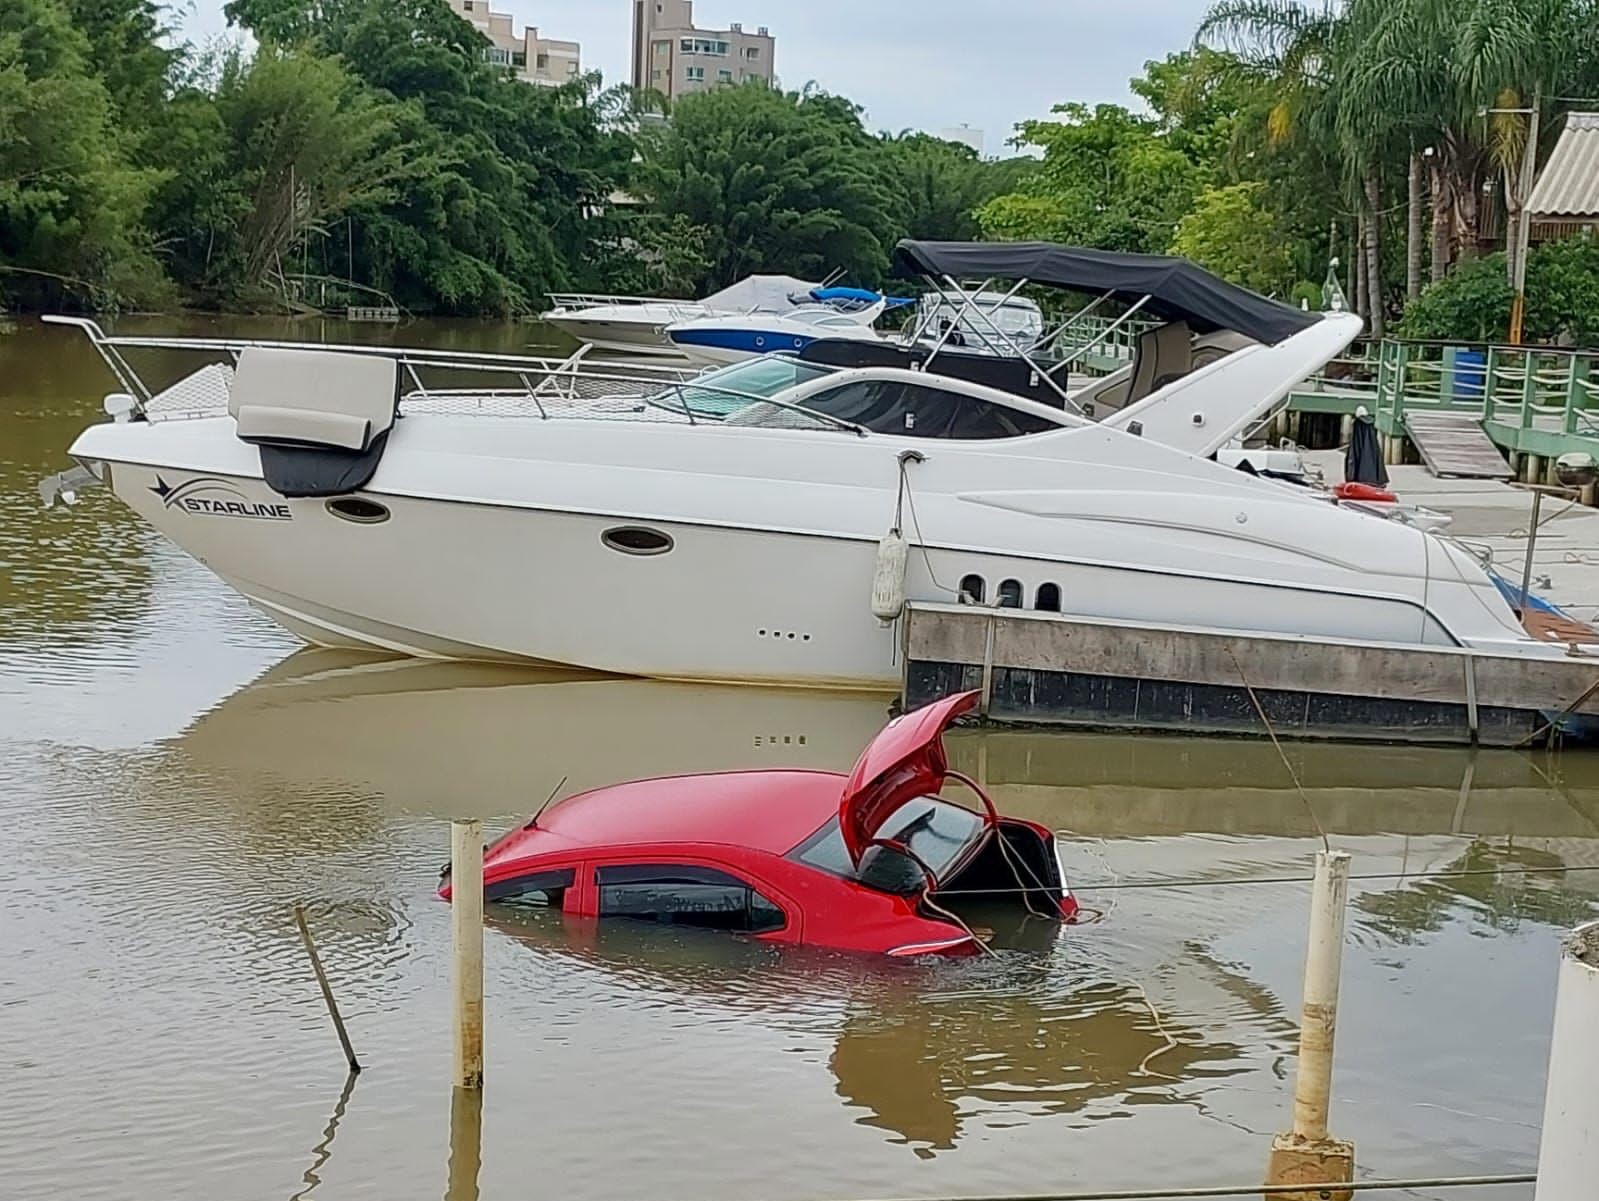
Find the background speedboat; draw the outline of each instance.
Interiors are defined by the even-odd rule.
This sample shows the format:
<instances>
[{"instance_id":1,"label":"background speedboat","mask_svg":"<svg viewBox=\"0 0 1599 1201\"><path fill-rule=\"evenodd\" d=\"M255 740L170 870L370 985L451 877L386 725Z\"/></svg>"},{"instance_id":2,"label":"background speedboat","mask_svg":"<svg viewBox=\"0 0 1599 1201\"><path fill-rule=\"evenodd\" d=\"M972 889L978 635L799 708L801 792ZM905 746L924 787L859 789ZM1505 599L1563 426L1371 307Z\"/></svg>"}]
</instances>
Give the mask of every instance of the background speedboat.
<instances>
[{"instance_id":1,"label":"background speedboat","mask_svg":"<svg viewBox=\"0 0 1599 1201\"><path fill-rule=\"evenodd\" d=\"M754 311L783 312L811 302L817 284L786 275L754 275L698 301L585 294L550 294L555 307L541 316L544 321L580 341L602 350L644 355L673 356L679 354L665 334L672 324L710 316L726 316Z\"/></svg>"},{"instance_id":2,"label":"background speedboat","mask_svg":"<svg viewBox=\"0 0 1599 1201\"><path fill-rule=\"evenodd\" d=\"M882 336L873 327L873 322L886 310L886 301L880 297L875 304L855 312L843 312L829 304L807 305L785 313L758 312L737 316L706 317L669 325L666 335L677 352L699 365L723 365L771 353L797 354L819 338L882 341Z\"/></svg>"}]
</instances>

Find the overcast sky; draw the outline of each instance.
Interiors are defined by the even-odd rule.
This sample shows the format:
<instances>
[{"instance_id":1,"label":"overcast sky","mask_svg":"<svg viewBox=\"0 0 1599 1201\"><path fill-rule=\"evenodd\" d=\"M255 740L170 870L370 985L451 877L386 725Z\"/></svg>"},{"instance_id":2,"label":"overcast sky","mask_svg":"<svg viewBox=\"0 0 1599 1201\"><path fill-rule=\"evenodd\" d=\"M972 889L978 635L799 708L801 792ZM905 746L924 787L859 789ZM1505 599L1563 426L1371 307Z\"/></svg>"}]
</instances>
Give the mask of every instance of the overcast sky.
<instances>
[{"instance_id":1,"label":"overcast sky","mask_svg":"<svg viewBox=\"0 0 1599 1201\"><path fill-rule=\"evenodd\" d=\"M769 25L777 39L776 66L782 85L793 90L812 80L865 106L871 129L941 129L965 124L985 131L987 154L997 154L1017 121L1046 115L1053 104L1066 99L1131 102L1126 83L1147 61L1186 46L1210 0L696 0L696 22L705 27ZM536 24L544 35L580 41L585 69L601 69L608 82L628 81L632 0L495 0L494 9L514 14L517 26ZM197 41L225 30L220 0L177 0L194 4L184 26Z\"/></svg>"}]
</instances>

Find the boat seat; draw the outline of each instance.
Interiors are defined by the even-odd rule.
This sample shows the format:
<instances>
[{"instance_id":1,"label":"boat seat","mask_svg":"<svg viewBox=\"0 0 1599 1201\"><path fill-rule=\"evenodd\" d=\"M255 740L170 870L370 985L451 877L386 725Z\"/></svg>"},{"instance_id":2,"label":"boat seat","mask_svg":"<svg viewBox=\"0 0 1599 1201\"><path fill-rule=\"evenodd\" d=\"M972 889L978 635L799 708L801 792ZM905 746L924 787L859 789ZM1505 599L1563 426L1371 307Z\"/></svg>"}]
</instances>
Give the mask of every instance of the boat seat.
<instances>
[{"instance_id":1,"label":"boat seat","mask_svg":"<svg viewBox=\"0 0 1599 1201\"><path fill-rule=\"evenodd\" d=\"M375 472L398 410L400 374L397 361L381 356L319 350L248 347L240 353L227 405L235 419L240 440L259 446L264 479L279 494L290 497L343 495L366 485Z\"/></svg>"},{"instance_id":2,"label":"boat seat","mask_svg":"<svg viewBox=\"0 0 1599 1201\"><path fill-rule=\"evenodd\" d=\"M1137 339L1134 350L1134 367L1124 406L1136 403L1162 387L1190 373L1193 369L1191 329L1185 321L1174 321L1147 331Z\"/></svg>"}]
</instances>

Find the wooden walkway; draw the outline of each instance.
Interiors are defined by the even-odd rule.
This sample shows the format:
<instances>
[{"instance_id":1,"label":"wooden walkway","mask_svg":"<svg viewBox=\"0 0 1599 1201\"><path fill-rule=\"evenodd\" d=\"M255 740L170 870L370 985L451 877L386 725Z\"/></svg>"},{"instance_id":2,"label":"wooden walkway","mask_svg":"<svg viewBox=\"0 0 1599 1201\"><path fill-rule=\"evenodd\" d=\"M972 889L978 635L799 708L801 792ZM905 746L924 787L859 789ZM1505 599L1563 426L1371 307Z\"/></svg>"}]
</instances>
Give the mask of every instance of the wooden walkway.
<instances>
[{"instance_id":1,"label":"wooden walkway","mask_svg":"<svg viewBox=\"0 0 1599 1201\"><path fill-rule=\"evenodd\" d=\"M1483 428L1480 420L1464 414L1426 413L1412 411L1405 414L1406 429L1428 469L1437 477L1508 479L1514 474L1501 452Z\"/></svg>"}]
</instances>

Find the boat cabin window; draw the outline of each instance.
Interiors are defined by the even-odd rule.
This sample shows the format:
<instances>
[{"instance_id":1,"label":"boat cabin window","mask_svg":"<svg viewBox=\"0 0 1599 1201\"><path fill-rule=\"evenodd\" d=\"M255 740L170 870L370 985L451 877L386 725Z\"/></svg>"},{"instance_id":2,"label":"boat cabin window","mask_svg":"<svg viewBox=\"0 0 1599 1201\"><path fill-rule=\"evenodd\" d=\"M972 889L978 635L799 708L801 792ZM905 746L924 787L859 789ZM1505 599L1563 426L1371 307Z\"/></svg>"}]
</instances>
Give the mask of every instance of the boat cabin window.
<instances>
[{"instance_id":1,"label":"boat cabin window","mask_svg":"<svg viewBox=\"0 0 1599 1201\"><path fill-rule=\"evenodd\" d=\"M686 405L696 416L723 417L752 406L753 398L771 398L793 387L823 377L829 373L829 368L804 362L791 356L769 355L734 364L700 376L691 383L670 386L648 397L651 403L681 413Z\"/></svg>"},{"instance_id":2,"label":"boat cabin window","mask_svg":"<svg viewBox=\"0 0 1599 1201\"><path fill-rule=\"evenodd\" d=\"M487 885L484 898L490 902L516 908L561 908L566 889L572 886L575 876L574 869L560 869L529 874Z\"/></svg>"},{"instance_id":3,"label":"boat cabin window","mask_svg":"<svg viewBox=\"0 0 1599 1201\"><path fill-rule=\"evenodd\" d=\"M1053 583L1046 583L1039 586L1036 594L1035 605L1036 610L1057 613L1061 611L1061 594L1059 586Z\"/></svg>"},{"instance_id":4,"label":"boat cabin window","mask_svg":"<svg viewBox=\"0 0 1599 1201\"><path fill-rule=\"evenodd\" d=\"M646 864L599 867L596 874L600 917L617 916L666 924L752 933L775 931L787 924L783 910L744 881L725 872L693 865Z\"/></svg>"},{"instance_id":5,"label":"boat cabin window","mask_svg":"<svg viewBox=\"0 0 1599 1201\"><path fill-rule=\"evenodd\" d=\"M984 602L986 589L983 577L975 574L971 574L962 578L959 589L961 603L980 604Z\"/></svg>"},{"instance_id":6,"label":"boat cabin window","mask_svg":"<svg viewBox=\"0 0 1599 1201\"><path fill-rule=\"evenodd\" d=\"M927 882L919 860L941 881L983 833L985 821L977 813L934 797L922 797L902 804L882 826L876 837L906 846L912 855L906 855L888 847L869 846L857 871L849 855L836 817L789 855L794 859L834 875L854 879L875 890L903 895L919 892Z\"/></svg>"},{"instance_id":7,"label":"boat cabin window","mask_svg":"<svg viewBox=\"0 0 1599 1201\"><path fill-rule=\"evenodd\" d=\"M880 433L922 438L967 439L997 439L1036 433L1061 428L1047 418L948 390L896 380L858 380L805 398L804 407Z\"/></svg>"},{"instance_id":8,"label":"boat cabin window","mask_svg":"<svg viewBox=\"0 0 1599 1201\"><path fill-rule=\"evenodd\" d=\"M1001 582L998 591L998 606L1005 608L1022 608L1023 587L1018 580L1009 579Z\"/></svg>"}]
</instances>

